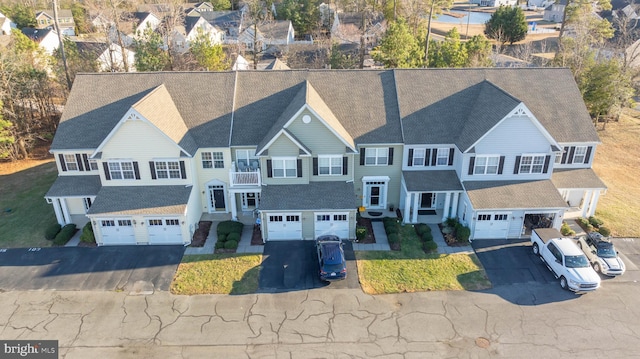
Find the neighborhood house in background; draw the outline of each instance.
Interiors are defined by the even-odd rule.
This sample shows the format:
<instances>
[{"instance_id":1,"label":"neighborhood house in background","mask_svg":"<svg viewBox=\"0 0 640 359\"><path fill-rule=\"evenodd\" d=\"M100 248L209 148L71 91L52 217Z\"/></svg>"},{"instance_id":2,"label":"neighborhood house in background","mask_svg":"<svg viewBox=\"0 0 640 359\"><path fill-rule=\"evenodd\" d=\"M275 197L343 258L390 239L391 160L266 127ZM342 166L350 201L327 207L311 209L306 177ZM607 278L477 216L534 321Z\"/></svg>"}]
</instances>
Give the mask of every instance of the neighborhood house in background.
<instances>
[{"instance_id":1,"label":"neighborhood house in background","mask_svg":"<svg viewBox=\"0 0 640 359\"><path fill-rule=\"evenodd\" d=\"M600 142L570 70L554 68L529 69L408 69L360 71L299 70L231 72L78 74L52 144L59 176L46 195L60 224L75 223L79 228L91 220L98 244L189 244L200 218L234 218L253 225L258 207L263 240L313 239L330 233L344 239L355 237L357 207L363 206L362 216L395 215L398 208L404 223L439 223L452 216L471 229L470 239L528 237L534 228L549 227L559 229L564 218L592 216L605 186L591 168L596 147Z\"/></svg>"}]
</instances>

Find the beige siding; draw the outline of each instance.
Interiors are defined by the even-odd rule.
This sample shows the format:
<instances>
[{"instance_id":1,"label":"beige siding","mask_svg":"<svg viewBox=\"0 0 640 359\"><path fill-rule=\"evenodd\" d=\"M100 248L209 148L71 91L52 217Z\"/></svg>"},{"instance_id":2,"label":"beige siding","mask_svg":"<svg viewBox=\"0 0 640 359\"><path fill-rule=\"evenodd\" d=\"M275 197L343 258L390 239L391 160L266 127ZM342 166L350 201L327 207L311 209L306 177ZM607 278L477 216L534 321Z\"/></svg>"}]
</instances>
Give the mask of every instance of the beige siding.
<instances>
[{"instance_id":1,"label":"beige siding","mask_svg":"<svg viewBox=\"0 0 640 359\"><path fill-rule=\"evenodd\" d=\"M80 214L84 215L85 213L84 202L83 198L75 197L71 197L73 198L67 198L65 199L69 213L70 215Z\"/></svg>"},{"instance_id":2,"label":"beige siding","mask_svg":"<svg viewBox=\"0 0 640 359\"><path fill-rule=\"evenodd\" d=\"M170 185L191 184L193 180L192 161L188 158L180 158L180 150L178 146L155 127L142 121L126 121L103 148L102 153L102 161L119 159L137 161L139 166L141 180L106 180L100 163L100 173L103 185L108 186L157 185ZM184 161L187 175L187 179L172 179L152 180L148 161L161 160Z\"/></svg>"},{"instance_id":3,"label":"beige siding","mask_svg":"<svg viewBox=\"0 0 640 359\"><path fill-rule=\"evenodd\" d=\"M271 145L268 149L269 156L273 157L280 156L293 156L298 157L300 149L297 144L290 140L285 134L279 136Z\"/></svg>"},{"instance_id":4,"label":"beige siding","mask_svg":"<svg viewBox=\"0 0 640 359\"><path fill-rule=\"evenodd\" d=\"M201 200L200 191L194 187L191 192L189 197L189 201L187 205L186 214L186 221L184 225L182 225L183 237L183 243L190 243L192 238L199 221L202 215L201 206Z\"/></svg>"},{"instance_id":5,"label":"beige siding","mask_svg":"<svg viewBox=\"0 0 640 359\"><path fill-rule=\"evenodd\" d=\"M75 155L78 154L83 155L81 154L86 154L89 159L91 155L91 152L71 151L63 151L61 152L55 152L53 155L55 160L57 171L60 176L67 176L90 175L96 175L100 172L96 171L92 171L83 167L86 167L83 160L82 164L84 171L78 171L80 170L72 171L63 171L60 161L59 154L71 154Z\"/></svg>"},{"instance_id":6,"label":"beige siding","mask_svg":"<svg viewBox=\"0 0 640 359\"><path fill-rule=\"evenodd\" d=\"M314 155L321 154L344 154L346 145L323 123L307 110L305 110L289 125L288 129L299 140L312 151ZM307 115L311 116L311 122L307 124L302 121L303 115Z\"/></svg>"},{"instance_id":7,"label":"beige siding","mask_svg":"<svg viewBox=\"0 0 640 359\"><path fill-rule=\"evenodd\" d=\"M358 204L362 204L363 190L363 185L362 178L366 176L386 176L390 177L387 190L387 205L392 204L397 207L400 203L399 199L401 183L403 158L402 155L402 145L396 145L392 146L384 145L371 145L369 146L361 146L365 148L374 148L390 147L394 148L394 154L393 165L387 166L370 166L360 165L360 156L359 154L355 156L355 172L354 185L357 198L359 198Z\"/></svg>"},{"instance_id":8,"label":"beige siding","mask_svg":"<svg viewBox=\"0 0 640 359\"><path fill-rule=\"evenodd\" d=\"M207 183L213 180L218 180L224 183L228 191L229 183L229 174L231 167L232 160L231 151L229 148L207 148L198 150L193 162L197 178L193 185L197 187L197 191L199 194L199 209L202 213L206 213L209 211L208 202L208 194ZM222 152L224 159L224 168L203 168L202 163L202 152Z\"/></svg>"}]
</instances>

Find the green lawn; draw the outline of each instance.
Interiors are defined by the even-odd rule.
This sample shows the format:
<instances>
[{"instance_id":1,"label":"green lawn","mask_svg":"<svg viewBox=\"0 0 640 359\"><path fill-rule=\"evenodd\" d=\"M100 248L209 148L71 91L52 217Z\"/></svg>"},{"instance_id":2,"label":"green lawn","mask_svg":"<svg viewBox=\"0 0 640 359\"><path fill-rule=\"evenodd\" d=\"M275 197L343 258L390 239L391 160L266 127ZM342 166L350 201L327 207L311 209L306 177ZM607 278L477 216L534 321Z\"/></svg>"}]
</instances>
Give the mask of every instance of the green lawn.
<instances>
[{"instance_id":1,"label":"green lawn","mask_svg":"<svg viewBox=\"0 0 640 359\"><path fill-rule=\"evenodd\" d=\"M234 295L255 293L258 288L259 273L262 256L253 254L213 254L211 255L192 255L184 256L171 285L171 292L175 294L187 295L202 294L230 294Z\"/></svg>"},{"instance_id":2,"label":"green lawn","mask_svg":"<svg viewBox=\"0 0 640 359\"><path fill-rule=\"evenodd\" d=\"M429 291L436 290L477 290L490 288L491 284L485 274L484 270L475 254L457 254L451 255L425 254L421 247L421 243L414 230L412 224L401 227L401 242L402 250L386 252L381 251L369 252L356 252L359 278L363 291L370 294Z\"/></svg>"},{"instance_id":3,"label":"green lawn","mask_svg":"<svg viewBox=\"0 0 640 359\"><path fill-rule=\"evenodd\" d=\"M13 173L0 175L0 224L0 248L27 247L49 247L52 243L44 238L44 231L47 226L56 223L55 216L52 205L46 203L44 196L58 175L54 161Z\"/></svg>"}]
</instances>

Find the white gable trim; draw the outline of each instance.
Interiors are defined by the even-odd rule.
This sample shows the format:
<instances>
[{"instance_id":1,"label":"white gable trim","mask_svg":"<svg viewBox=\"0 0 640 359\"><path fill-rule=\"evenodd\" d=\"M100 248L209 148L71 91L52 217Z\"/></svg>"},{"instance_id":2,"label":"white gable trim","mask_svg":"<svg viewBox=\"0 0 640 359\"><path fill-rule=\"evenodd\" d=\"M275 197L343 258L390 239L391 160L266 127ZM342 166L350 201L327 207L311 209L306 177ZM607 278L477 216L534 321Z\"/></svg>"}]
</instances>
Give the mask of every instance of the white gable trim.
<instances>
[{"instance_id":1,"label":"white gable trim","mask_svg":"<svg viewBox=\"0 0 640 359\"><path fill-rule=\"evenodd\" d=\"M169 141L175 144L177 148L186 154L190 157L190 158L194 156L176 143L166 134L151 122L134 109L130 108L116 125L95 150L93 154L89 157L93 159L97 153L101 152L104 147L125 123L129 121L140 121L144 122L149 125L156 130Z\"/></svg>"},{"instance_id":2,"label":"white gable trim","mask_svg":"<svg viewBox=\"0 0 640 359\"><path fill-rule=\"evenodd\" d=\"M513 110L497 123L468 148L463 151L463 153L468 153L472 149L487 136L491 132L502 124L506 120L511 117L516 116L527 116L533 124L543 135L549 142L552 146L554 145L558 148L563 148L559 144L542 125L533 114L526 106L522 101Z\"/></svg>"},{"instance_id":3,"label":"white gable trim","mask_svg":"<svg viewBox=\"0 0 640 359\"><path fill-rule=\"evenodd\" d=\"M288 120L282 128L287 128L305 109L312 113L315 117L337 137L347 147L351 149L355 152L357 152L356 148L350 144L340 135L316 112L306 103L294 114L294 116Z\"/></svg>"},{"instance_id":4,"label":"white gable trim","mask_svg":"<svg viewBox=\"0 0 640 359\"><path fill-rule=\"evenodd\" d=\"M311 156L311 154L304 145L283 128L283 129L279 130L277 134L262 148L260 152L256 153L256 156L259 156L267 149L283 134L295 144L298 148L302 150L309 156Z\"/></svg>"}]
</instances>

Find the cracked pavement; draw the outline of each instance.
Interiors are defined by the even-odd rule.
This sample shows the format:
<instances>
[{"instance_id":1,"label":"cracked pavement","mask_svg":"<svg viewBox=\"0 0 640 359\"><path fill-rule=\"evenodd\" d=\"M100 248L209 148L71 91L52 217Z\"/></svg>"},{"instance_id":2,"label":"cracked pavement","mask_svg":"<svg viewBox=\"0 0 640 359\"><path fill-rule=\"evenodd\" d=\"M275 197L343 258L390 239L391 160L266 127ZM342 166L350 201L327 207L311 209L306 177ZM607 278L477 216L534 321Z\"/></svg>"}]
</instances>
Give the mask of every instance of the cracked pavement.
<instances>
[{"instance_id":1,"label":"cracked pavement","mask_svg":"<svg viewBox=\"0 0 640 359\"><path fill-rule=\"evenodd\" d=\"M637 283L615 283L583 296L561 291L556 284L530 284L499 286L484 292L448 291L371 296L354 289L325 290L321 289L286 293L233 296L215 295L177 296L163 291L143 296L138 293L106 292L17 291L0 293L0 339L59 340L60 358L212 358L406 358L565 357L635 357L640 349L640 306L636 305L640 287Z\"/></svg>"}]
</instances>

